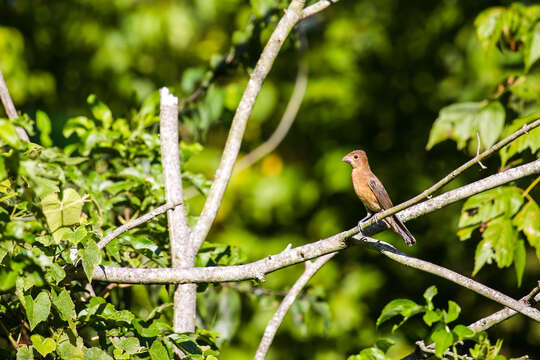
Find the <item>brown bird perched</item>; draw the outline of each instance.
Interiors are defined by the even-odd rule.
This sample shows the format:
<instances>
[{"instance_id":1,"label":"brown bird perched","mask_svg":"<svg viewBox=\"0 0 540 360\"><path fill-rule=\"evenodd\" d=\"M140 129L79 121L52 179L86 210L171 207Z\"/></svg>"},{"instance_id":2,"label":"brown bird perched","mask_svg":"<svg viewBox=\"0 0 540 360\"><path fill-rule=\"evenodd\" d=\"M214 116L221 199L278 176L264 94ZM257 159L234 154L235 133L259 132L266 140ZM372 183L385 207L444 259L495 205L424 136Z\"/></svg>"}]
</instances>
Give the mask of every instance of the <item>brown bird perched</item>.
<instances>
[{"instance_id":1,"label":"brown bird perched","mask_svg":"<svg viewBox=\"0 0 540 360\"><path fill-rule=\"evenodd\" d=\"M393 207L392 202L386 190L380 181L371 170L368 161L366 153L362 150L354 150L341 159L352 166L352 180L355 192L365 207L367 212L367 216L359 221L358 225L370 218L374 213ZM396 215L392 215L383 219L394 231L400 235L408 246L411 246L416 242L413 236L400 219Z\"/></svg>"}]
</instances>

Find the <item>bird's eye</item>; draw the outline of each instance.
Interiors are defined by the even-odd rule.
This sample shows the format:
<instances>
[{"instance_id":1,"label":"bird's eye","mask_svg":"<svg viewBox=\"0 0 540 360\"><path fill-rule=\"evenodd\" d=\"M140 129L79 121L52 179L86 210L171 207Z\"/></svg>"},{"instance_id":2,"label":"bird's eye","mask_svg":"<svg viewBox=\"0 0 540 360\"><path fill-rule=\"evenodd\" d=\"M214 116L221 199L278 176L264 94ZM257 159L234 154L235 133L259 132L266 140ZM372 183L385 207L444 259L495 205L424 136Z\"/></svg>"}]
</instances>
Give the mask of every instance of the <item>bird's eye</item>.
<instances>
[{"instance_id":1,"label":"bird's eye","mask_svg":"<svg viewBox=\"0 0 540 360\"><path fill-rule=\"evenodd\" d=\"M354 159L358 159L359 156L358 155L354 155Z\"/></svg>"}]
</instances>

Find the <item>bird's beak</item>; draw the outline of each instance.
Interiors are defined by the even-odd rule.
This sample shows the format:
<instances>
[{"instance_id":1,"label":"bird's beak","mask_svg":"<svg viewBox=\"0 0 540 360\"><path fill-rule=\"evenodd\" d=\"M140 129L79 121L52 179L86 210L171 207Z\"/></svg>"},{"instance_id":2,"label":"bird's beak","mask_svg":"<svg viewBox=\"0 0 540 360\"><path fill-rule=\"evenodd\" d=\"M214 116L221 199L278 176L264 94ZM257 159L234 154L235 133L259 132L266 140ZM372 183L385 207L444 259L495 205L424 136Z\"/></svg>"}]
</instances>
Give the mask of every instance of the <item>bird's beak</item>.
<instances>
[{"instance_id":1,"label":"bird's beak","mask_svg":"<svg viewBox=\"0 0 540 360\"><path fill-rule=\"evenodd\" d=\"M350 157L346 156L342 158L342 161L347 163L351 164L352 161Z\"/></svg>"}]
</instances>

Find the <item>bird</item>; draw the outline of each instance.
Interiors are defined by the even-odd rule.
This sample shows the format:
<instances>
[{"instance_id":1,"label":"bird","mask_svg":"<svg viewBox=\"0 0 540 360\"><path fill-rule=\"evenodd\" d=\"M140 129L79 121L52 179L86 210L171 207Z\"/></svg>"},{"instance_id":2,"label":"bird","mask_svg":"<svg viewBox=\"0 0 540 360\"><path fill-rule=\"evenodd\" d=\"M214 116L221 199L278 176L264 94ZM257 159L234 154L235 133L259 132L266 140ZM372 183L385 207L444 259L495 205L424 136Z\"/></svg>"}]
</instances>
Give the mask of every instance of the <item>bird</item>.
<instances>
[{"instance_id":1,"label":"bird","mask_svg":"<svg viewBox=\"0 0 540 360\"><path fill-rule=\"evenodd\" d=\"M363 204L366 209L367 215L359 221L358 226L363 222L371 217L375 213L393 207L392 202L386 190L381 182L371 170L366 153L362 150L354 150L341 159L352 167L352 181L356 194ZM400 235L404 241L406 245L411 246L416 242L415 238L399 218L395 214L383 219L390 227L393 231Z\"/></svg>"}]
</instances>

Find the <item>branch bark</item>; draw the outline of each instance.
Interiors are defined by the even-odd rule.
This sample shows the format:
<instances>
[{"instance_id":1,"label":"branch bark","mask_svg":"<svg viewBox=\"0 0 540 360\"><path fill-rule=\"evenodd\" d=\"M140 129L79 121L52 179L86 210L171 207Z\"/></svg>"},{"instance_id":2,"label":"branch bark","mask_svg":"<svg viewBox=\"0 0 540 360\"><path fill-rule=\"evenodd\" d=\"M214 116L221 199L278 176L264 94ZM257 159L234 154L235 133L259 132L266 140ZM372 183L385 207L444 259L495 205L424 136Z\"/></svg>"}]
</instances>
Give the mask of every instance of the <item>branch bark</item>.
<instances>
[{"instance_id":1,"label":"branch bark","mask_svg":"<svg viewBox=\"0 0 540 360\"><path fill-rule=\"evenodd\" d=\"M205 239L216 216L231 175L234 164L237 158L246 125L264 80L268 74L280 49L292 29L301 19L305 0L293 0L276 27L262 53L252 73L234 116L224 151L207 199L198 221L191 235L191 241L194 247L194 252L197 253Z\"/></svg>"},{"instance_id":2,"label":"branch bark","mask_svg":"<svg viewBox=\"0 0 540 360\"><path fill-rule=\"evenodd\" d=\"M178 99L170 93L167 88L161 88L160 93L161 98L160 115L160 127L161 155L167 203L178 204L175 208L168 210L168 225L171 248L172 268L188 268L194 265L195 254L189 238L190 232L183 203L178 134ZM196 296L196 284L179 284L175 290L174 299L174 310L173 327L176 332L195 332Z\"/></svg>"},{"instance_id":3,"label":"branch bark","mask_svg":"<svg viewBox=\"0 0 540 360\"><path fill-rule=\"evenodd\" d=\"M426 261L409 256L399 251L389 244L375 239L359 235L354 237L365 242L366 245L376 250L395 261L410 267L439 276L462 286L492 300L508 307L527 316L536 321L540 322L540 311L495 290L453 271Z\"/></svg>"},{"instance_id":4,"label":"branch bark","mask_svg":"<svg viewBox=\"0 0 540 360\"><path fill-rule=\"evenodd\" d=\"M140 269L100 266L94 270L93 279L102 281L128 283L177 283L200 282L219 282L236 281L252 279L263 279L265 274L327 254L341 250L358 242L347 240L358 233L359 228L355 227L325 239L287 250L275 255L271 255L260 260L248 264L232 266L180 269ZM448 192L401 211L397 215L404 221L409 220L434 211L475 194L532 174L540 172L540 159L517 167L510 169ZM362 231L367 237L385 229L385 222L380 222Z\"/></svg>"},{"instance_id":5,"label":"branch bark","mask_svg":"<svg viewBox=\"0 0 540 360\"><path fill-rule=\"evenodd\" d=\"M124 224L106 235L97 245L99 249L103 249L108 243L123 233L132 229L147 222L156 217L181 204L166 203L156 208L155 208L147 213Z\"/></svg>"},{"instance_id":6,"label":"branch bark","mask_svg":"<svg viewBox=\"0 0 540 360\"><path fill-rule=\"evenodd\" d=\"M282 301L276 312L265 329L265 331L254 357L254 360L264 360L277 331L287 313L302 289L321 267L333 257L337 253L331 253L318 258L314 262L308 261L305 262L305 270L292 287Z\"/></svg>"},{"instance_id":7,"label":"branch bark","mask_svg":"<svg viewBox=\"0 0 540 360\"><path fill-rule=\"evenodd\" d=\"M1 70L0 71L0 98L2 102L7 115L10 120L13 120L19 118L15 107L10 95ZM26 132L22 127L16 126L15 129L21 140L25 141L29 141L29 138Z\"/></svg>"},{"instance_id":8,"label":"branch bark","mask_svg":"<svg viewBox=\"0 0 540 360\"><path fill-rule=\"evenodd\" d=\"M314 15L318 13L323 10L329 6L338 2L340 0L321 0L316 3L312 5L305 8L302 13L302 19L305 19Z\"/></svg>"}]
</instances>

